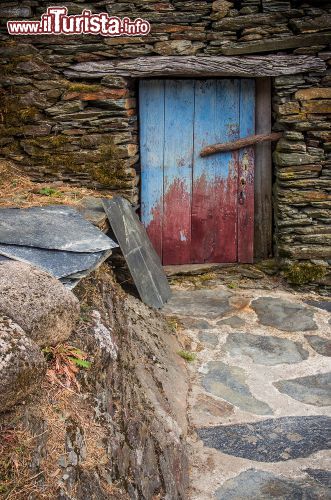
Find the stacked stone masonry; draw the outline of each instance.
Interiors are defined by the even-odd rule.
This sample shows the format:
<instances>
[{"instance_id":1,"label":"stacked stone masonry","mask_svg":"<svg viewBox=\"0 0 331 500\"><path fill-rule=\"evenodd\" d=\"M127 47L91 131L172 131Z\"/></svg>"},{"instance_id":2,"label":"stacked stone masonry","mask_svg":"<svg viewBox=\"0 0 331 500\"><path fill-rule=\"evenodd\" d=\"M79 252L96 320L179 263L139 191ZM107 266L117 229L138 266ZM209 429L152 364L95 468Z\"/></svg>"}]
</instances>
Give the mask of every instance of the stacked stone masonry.
<instances>
[{"instance_id":1,"label":"stacked stone masonry","mask_svg":"<svg viewBox=\"0 0 331 500\"><path fill-rule=\"evenodd\" d=\"M76 185L110 189L127 195L134 201L138 200L139 164L137 102L137 81L110 75L93 79L76 78L68 79L63 72L76 63L166 55L185 56L241 56L277 54L312 55L324 60L327 69L319 72L273 77L273 129L285 132L283 138L275 145L274 168L275 253L284 259L312 261L314 265L326 266L331 262L330 227L331 216L330 175L331 126L328 118L331 112L330 42L331 36L331 9L328 0L245 0L229 1L185 0L82 1L60 2L68 7L69 14L80 14L84 8L120 16L141 17L150 21L152 29L147 37L107 38L99 36L49 36L9 37L6 28L7 19L39 19L49 3L35 0L24 0L20 2L0 2L1 32L1 119L0 142L3 157L10 159L26 170L34 179L46 182L69 182Z\"/></svg>"}]
</instances>

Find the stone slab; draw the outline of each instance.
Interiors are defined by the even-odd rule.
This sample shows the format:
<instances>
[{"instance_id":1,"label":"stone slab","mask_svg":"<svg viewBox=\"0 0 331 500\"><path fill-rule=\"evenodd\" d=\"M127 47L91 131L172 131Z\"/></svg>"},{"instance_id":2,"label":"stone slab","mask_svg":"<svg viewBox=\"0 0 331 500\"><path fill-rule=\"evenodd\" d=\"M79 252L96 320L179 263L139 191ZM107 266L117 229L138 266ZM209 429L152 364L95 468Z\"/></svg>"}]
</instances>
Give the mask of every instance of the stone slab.
<instances>
[{"instance_id":1,"label":"stone slab","mask_svg":"<svg viewBox=\"0 0 331 500\"><path fill-rule=\"evenodd\" d=\"M320 469L313 469L309 468L304 471L310 476L329 488L331 491L331 471Z\"/></svg>"},{"instance_id":2,"label":"stone slab","mask_svg":"<svg viewBox=\"0 0 331 500\"><path fill-rule=\"evenodd\" d=\"M265 420L258 422L201 428L196 431L206 446L217 449L226 454L261 462L275 462L307 457L318 451L330 449L331 445L331 418L324 416L300 416L296 417L284 417Z\"/></svg>"},{"instance_id":3,"label":"stone slab","mask_svg":"<svg viewBox=\"0 0 331 500\"><path fill-rule=\"evenodd\" d=\"M320 374L275 382L273 385L281 392L286 394L298 401L308 404L311 404L317 406L327 406L331 405L331 372Z\"/></svg>"},{"instance_id":4,"label":"stone slab","mask_svg":"<svg viewBox=\"0 0 331 500\"><path fill-rule=\"evenodd\" d=\"M246 375L244 370L238 367L229 366L219 361L212 361L207 364L207 373L203 377L201 382L206 391L229 402L243 410L259 415L272 414L273 412L271 408L265 403L255 398L250 391L246 381Z\"/></svg>"},{"instance_id":5,"label":"stone slab","mask_svg":"<svg viewBox=\"0 0 331 500\"><path fill-rule=\"evenodd\" d=\"M0 254L5 257L23 262L32 264L46 271L58 279L87 270L91 272L95 269L111 255L111 250L93 253L87 253L69 252L57 250L51 250L29 247L14 245L0 245Z\"/></svg>"},{"instance_id":6,"label":"stone slab","mask_svg":"<svg viewBox=\"0 0 331 500\"><path fill-rule=\"evenodd\" d=\"M311 346L318 354L329 357L331 356L331 339L327 339L319 336L317 335L305 335L305 337Z\"/></svg>"},{"instance_id":7,"label":"stone slab","mask_svg":"<svg viewBox=\"0 0 331 500\"><path fill-rule=\"evenodd\" d=\"M170 287L162 268L161 262L152 245L143 226L133 208L128 201L123 198L118 196L110 200L106 199L103 200L104 207L112 229L121 248L142 301L151 307L160 308L167 302L171 295Z\"/></svg>"},{"instance_id":8,"label":"stone slab","mask_svg":"<svg viewBox=\"0 0 331 500\"><path fill-rule=\"evenodd\" d=\"M284 363L297 363L308 358L309 354L302 346L300 343L272 336L260 336L243 333L233 333L228 336L225 346L225 349L233 356L238 356L245 355L250 357L255 363L265 365L276 365Z\"/></svg>"},{"instance_id":9,"label":"stone slab","mask_svg":"<svg viewBox=\"0 0 331 500\"><path fill-rule=\"evenodd\" d=\"M218 326L227 325L231 327L232 328L240 328L244 326L245 325L245 321L241 318L237 316L232 316L232 317L222 320L218 322L217 323Z\"/></svg>"},{"instance_id":10,"label":"stone slab","mask_svg":"<svg viewBox=\"0 0 331 500\"><path fill-rule=\"evenodd\" d=\"M117 246L114 242L100 231L92 224L84 219L78 211L66 206L49 206L45 207L36 207L25 209L8 208L0 209L0 240L1 244L25 246L74 252L96 252L110 250Z\"/></svg>"},{"instance_id":11,"label":"stone slab","mask_svg":"<svg viewBox=\"0 0 331 500\"><path fill-rule=\"evenodd\" d=\"M183 326L186 328L191 329L207 330L210 329L214 328L212 327L214 326L207 321L203 319L199 319L186 317L182 319Z\"/></svg>"},{"instance_id":12,"label":"stone slab","mask_svg":"<svg viewBox=\"0 0 331 500\"><path fill-rule=\"evenodd\" d=\"M209 344L213 346L214 347L216 347L218 343L218 337L217 332L213 331L203 331L199 333L199 339L201 342Z\"/></svg>"},{"instance_id":13,"label":"stone slab","mask_svg":"<svg viewBox=\"0 0 331 500\"><path fill-rule=\"evenodd\" d=\"M327 498L329 493L328 488L309 478L303 480L291 478L291 479L261 470L250 469L227 481L216 491L215 496L216 500L242 500L246 499L255 500L269 500L274 498L284 500L290 500Z\"/></svg>"},{"instance_id":14,"label":"stone slab","mask_svg":"<svg viewBox=\"0 0 331 500\"><path fill-rule=\"evenodd\" d=\"M274 327L280 330L292 332L316 330L317 326L314 320L314 311L310 308L304 306L287 300L270 297L262 297L252 301L252 306L256 313L261 324Z\"/></svg>"},{"instance_id":15,"label":"stone slab","mask_svg":"<svg viewBox=\"0 0 331 500\"><path fill-rule=\"evenodd\" d=\"M325 310L331 313L331 301L327 301L325 300L323 301L309 300L305 302L307 304L320 309Z\"/></svg>"},{"instance_id":16,"label":"stone slab","mask_svg":"<svg viewBox=\"0 0 331 500\"><path fill-rule=\"evenodd\" d=\"M88 196L83 198L80 202L80 204L77 208L84 218L85 219L90 222L101 230L105 233L109 230L109 225L107 217L103 206L102 199L90 196Z\"/></svg>"},{"instance_id":17,"label":"stone slab","mask_svg":"<svg viewBox=\"0 0 331 500\"><path fill-rule=\"evenodd\" d=\"M226 265L222 264L203 263L201 264L195 264L173 265L163 266L164 271L167 276L171 276L188 275L188 276L195 275L199 275L223 268Z\"/></svg>"},{"instance_id":18,"label":"stone slab","mask_svg":"<svg viewBox=\"0 0 331 500\"><path fill-rule=\"evenodd\" d=\"M200 394L195 402L193 406L194 412L198 414L202 417L207 416L221 417L225 417L231 415L234 411L234 407L227 402L219 400L214 400L216 399L204 394Z\"/></svg>"},{"instance_id":19,"label":"stone slab","mask_svg":"<svg viewBox=\"0 0 331 500\"><path fill-rule=\"evenodd\" d=\"M171 299L165 308L165 312L186 316L204 317L213 319L233 311L233 306L230 305L229 298L233 295L229 292L222 289L214 290L202 289L200 290L175 290Z\"/></svg>"}]
</instances>

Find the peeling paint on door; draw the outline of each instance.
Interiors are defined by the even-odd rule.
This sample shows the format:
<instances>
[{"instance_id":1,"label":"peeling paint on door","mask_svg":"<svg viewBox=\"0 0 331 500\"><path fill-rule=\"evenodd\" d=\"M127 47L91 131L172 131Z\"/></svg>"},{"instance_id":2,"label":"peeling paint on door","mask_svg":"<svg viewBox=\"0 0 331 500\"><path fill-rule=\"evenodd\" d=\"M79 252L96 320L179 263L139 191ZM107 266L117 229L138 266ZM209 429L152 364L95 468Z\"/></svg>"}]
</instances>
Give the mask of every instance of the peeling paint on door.
<instances>
[{"instance_id":1,"label":"peeling paint on door","mask_svg":"<svg viewBox=\"0 0 331 500\"><path fill-rule=\"evenodd\" d=\"M239 151L223 153L203 158L199 154L203 147L214 143L231 141L255 133L255 90L254 79L210 79L206 80L148 80L140 82L141 189L141 216L150 238L164 265L209 262L253 262L254 204L254 148L246 148Z\"/></svg>"}]
</instances>

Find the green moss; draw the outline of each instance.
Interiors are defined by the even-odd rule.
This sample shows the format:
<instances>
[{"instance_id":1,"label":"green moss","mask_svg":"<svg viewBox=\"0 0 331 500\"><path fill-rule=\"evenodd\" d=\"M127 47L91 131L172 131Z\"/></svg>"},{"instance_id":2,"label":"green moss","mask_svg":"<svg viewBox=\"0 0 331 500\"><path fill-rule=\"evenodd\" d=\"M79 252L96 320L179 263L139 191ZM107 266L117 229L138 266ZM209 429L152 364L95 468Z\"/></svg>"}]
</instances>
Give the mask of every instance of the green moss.
<instances>
[{"instance_id":1,"label":"green moss","mask_svg":"<svg viewBox=\"0 0 331 500\"><path fill-rule=\"evenodd\" d=\"M289 251L285 248L280 246L278 250L278 254L280 258L291 258L292 256L291 252Z\"/></svg>"},{"instance_id":2,"label":"green moss","mask_svg":"<svg viewBox=\"0 0 331 500\"><path fill-rule=\"evenodd\" d=\"M228 282L227 287L230 289L237 289L239 286L238 282L233 281L229 283Z\"/></svg>"},{"instance_id":3,"label":"green moss","mask_svg":"<svg viewBox=\"0 0 331 500\"><path fill-rule=\"evenodd\" d=\"M29 61L30 60L35 59L35 55L33 54L27 54L29 55L11 56L10 59L11 63L3 64L1 66L1 70L3 74L8 75L12 74L15 70L18 64L21 62Z\"/></svg>"},{"instance_id":4,"label":"green moss","mask_svg":"<svg viewBox=\"0 0 331 500\"><path fill-rule=\"evenodd\" d=\"M325 276L327 272L325 266L312 264L307 262L300 263L295 263L289 266L284 273L287 280L292 284L301 285L313 282L319 280Z\"/></svg>"},{"instance_id":5,"label":"green moss","mask_svg":"<svg viewBox=\"0 0 331 500\"><path fill-rule=\"evenodd\" d=\"M62 196L62 193L59 191L53 188L49 187L46 187L39 190L38 193L39 194L46 196Z\"/></svg>"},{"instance_id":6,"label":"green moss","mask_svg":"<svg viewBox=\"0 0 331 500\"><path fill-rule=\"evenodd\" d=\"M87 152L86 156L80 151L65 151L66 145L72 145L73 139L62 135L57 135L25 140L24 144L27 149L29 148L30 157L29 164L45 164L49 169L55 173L63 171L72 172L73 174L88 173L91 179L104 186L114 189L128 188L130 184L131 179L125 171L125 161L119 157L116 147L111 139L108 144L100 145L97 149Z\"/></svg>"},{"instance_id":7,"label":"green moss","mask_svg":"<svg viewBox=\"0 0 331 500\"><path fill-rule=\"evenodd\" d=\"M52 154L58 149L67 145L72 145L72 139L63 135L52 135L54 136L38 137L33 139L29 139L24 142L27 144L35 148L44 149L42 150L49 149L53 149Z\"/></svg>"},{"instance_id":8,"label":"green moss","mask_svg":"<svg viewBox=\"0 0 331 500\"><path fill-rule=\"evenodd\" d=\"M23 133L23 128L21 127L14 127L10 126L10 127L1 126L0 129L0 137L9 137L21 134Z\"/></svg>"},{"instance_id":9,"label":"green moss","mask_svg":"<svg viewBox=\"0 0 331 500\"><path fill-rule=\"evenodd\" d=\"M279 264L276 259L267 259L259 262L255 263L256 268L264 272L265 274L270 275L274 275L278 273L279 271Z\"/></svg>"},{"instance_id":10,"label":"green moss","mask_svg":"<svg viewBox=\"0 0 331 500\"><path fill-rule=\"evenodd\" d=\"M193 362L196 358L196 354L185 350L181 350L177 352L177 354L188 362Z\"/></svg>"},{"instance_id":11,"label":"green moss","mask_svg":"<svg viewBox=\"0 0 331 500\"><path fill-rule=\"evenodd\" d=\"M65 85L68 91L73 92L92 92L99 91L100 89L100 85L92 84L77 83L71 82L67 82Z\"/></svg>"},{"instance_id":12,"label":"green moss","mask_svg":"<svg viewBox=\"0 0 331 500\"><path fill-rule=\"evenodd\" d=\"M1 65L1 70L3 73L3 74L7 76L7 75L12 74L16 67L16 64L12 63L8 63L6 64Z\"/></svg>"},{"instance_id":13,"label":"green moss","mask_svg":"<svg viewBox=\"0 0 331 500\"><path fill-rule=\"evenodd\" d=\"M180 275L172 277L170 279L171 284L192 284L196 289L200 289L206 287L204 286L209 286L210 281L215 279L216 278L216 274L211 272L206 271L205 273L202 273L198 275Z\"/></svg>"},{"instance_id":14,"label":"green moss","mask_svg":"<svg viewBox=\"0 0 331 500\"><path fill-rule=\"evenodd\" d=\"M35 123L39 116L39 112L37 108L33 106L22 106L16 96L7 95L3 97L0 103L0 112L2 116L3 125L5 129L9 129L13 127L18 129L17 133L23 133L22 125L30 123Z\"/></svg>"},{"instance_id":15,"label":"green moss","mask_svg":"<svg viewBox=\"0 0 331 500\"><path fill-rule=\"evenodd\" d=\"M35 121L39 113L37 109L37 108L31 106L25 108L17 109L17 114L20 119L23 123L29 123Z\"/></svg>"}]
</instances>

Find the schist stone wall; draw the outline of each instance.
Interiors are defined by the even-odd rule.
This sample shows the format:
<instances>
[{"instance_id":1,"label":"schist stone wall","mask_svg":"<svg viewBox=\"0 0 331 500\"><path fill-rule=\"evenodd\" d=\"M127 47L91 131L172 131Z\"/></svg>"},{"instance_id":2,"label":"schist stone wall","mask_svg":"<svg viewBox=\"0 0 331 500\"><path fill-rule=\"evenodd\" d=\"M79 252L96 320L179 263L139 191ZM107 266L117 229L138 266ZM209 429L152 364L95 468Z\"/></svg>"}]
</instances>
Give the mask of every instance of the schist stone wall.
<instances>
[{"instance_id":1,"label":"schist stone wall","mask_svg":"<svg viewBox=\"0 0 331 500\"><path fill-rule=\"evenodd\" d=\"M271 0L212 1L204 0L159 0L54 2L68 7L70 14L80 14L84 8L119 16L140 17L149 20L152 26L150 36L137 38L104 38L100 36L48 36L8 37L5 25L7 19L38 19L53 2L24 0L20 2L0 2L1 32L1 120L0 141L3 157L10 158L37 180L48 182L69 182L76 185L111 189L125 194L137 202L139 179L139 162L137 100L137 80L109 74L100 78L87 78L77 70L73 78L67 71L76 64L118 59L125 60L145 56L239 56L243 58L253 55L278 54L313 55L324 61L326 69L315 72L273 77L273 129L284 131L284 136L274 147L274 227L275 253L284 259L312 261L314 265L326 266L331 260L331 223L330 176L331 123L327 119L331 111L330 42L331 7L329 1Z\"/></svg>"}]
</instances>

